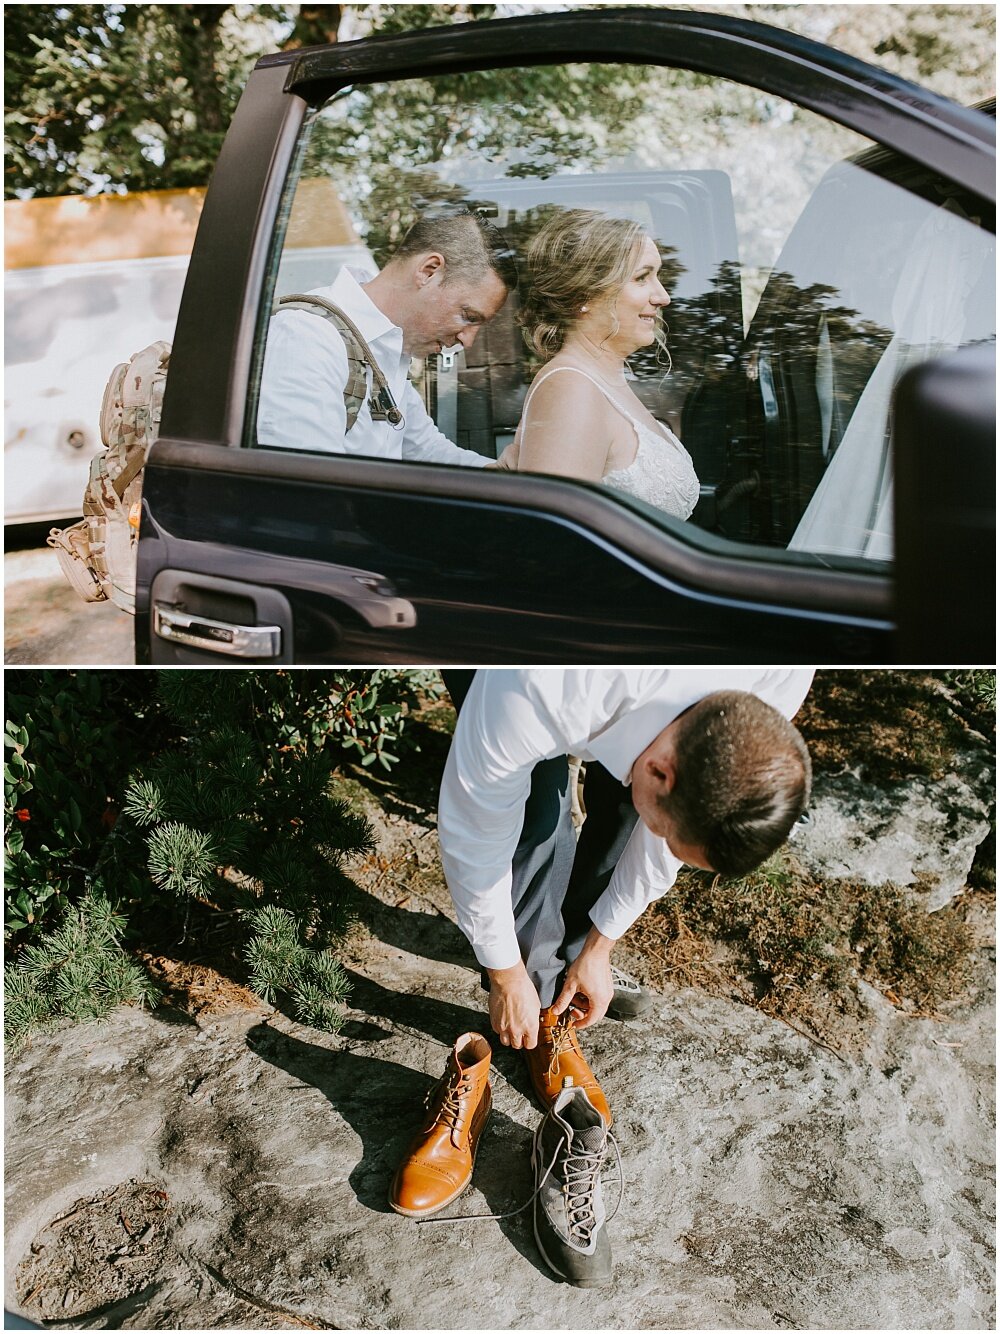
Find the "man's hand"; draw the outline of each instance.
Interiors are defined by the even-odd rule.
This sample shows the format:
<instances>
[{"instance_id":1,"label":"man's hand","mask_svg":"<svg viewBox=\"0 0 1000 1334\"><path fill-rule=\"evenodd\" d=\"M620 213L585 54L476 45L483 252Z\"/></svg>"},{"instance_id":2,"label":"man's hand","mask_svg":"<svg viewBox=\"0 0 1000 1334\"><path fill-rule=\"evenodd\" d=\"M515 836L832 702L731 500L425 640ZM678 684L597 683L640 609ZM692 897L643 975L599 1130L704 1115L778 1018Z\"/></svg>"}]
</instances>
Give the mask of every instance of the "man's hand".
<instances>
[{"instance_id":1,"label":"man's hand","mask_svg":"<svg viewBox=\"0 0 1000 1334\"><path fill-rule=\"evenodd\" d=\"M510 968L487 970L491 981L489 1012L492 1026L503 1044L511 1047L532 1049L537 1045L540 1010L539 995L528 977L523 961Z\"/></svg>"},{"instance_id":2,"label":"man's hand","mask_svg":"<svg viewBox=\"0 0 1000 1334\"><path fill-rule=\"evenodd\" d=\"M495 461L487 464L487 468L492 468L499 470L516 471L518 467L519 453L519 446L512 441Z\"/></svg>"},{"instance_id":3,"label":"man's hand","mask_svg":"<svg viewBox=\"0 0 1000 1334\"><path fill-rule=\"evenodd\" d=\"M610 965L610 956L614 941L602 935L596 927L592 927L579 956L567 969L563 986L552 1006L561 1015L571 1004L580 1017L576 1018L576 1027L582 1029L600 1020L605 1014L614 994Z\"/></svg>"}]
</instances>

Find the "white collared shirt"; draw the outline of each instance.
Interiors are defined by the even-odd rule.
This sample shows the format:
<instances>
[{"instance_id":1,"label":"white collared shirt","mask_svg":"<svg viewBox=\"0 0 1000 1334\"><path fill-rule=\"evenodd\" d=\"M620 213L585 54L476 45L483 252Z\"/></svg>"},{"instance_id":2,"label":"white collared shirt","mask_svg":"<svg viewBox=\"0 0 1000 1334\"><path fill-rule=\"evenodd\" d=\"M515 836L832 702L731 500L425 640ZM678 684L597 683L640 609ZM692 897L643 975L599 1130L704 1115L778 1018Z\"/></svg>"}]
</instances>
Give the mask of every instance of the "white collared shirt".
<instances>
[{"instance_id":1,"label":"white collared shirt","mask_svg":"<svg viewBox=\"0 0 1000 1334\"><path fill-rule=\"evenodd\" d=\"M813 672L805 669L699 668L647 669L553 669L479 670L462 707L442 782L438 822L443 865L459 923L482 967L512 967L519 959L511 898L511 862L519 837L533 767L541 760L567 754L598 762L627 785L634 762L662 730L689 706L716 690L750 691L791 719L808 691ZM589 915L602 934L614 940L623 935L649 903L671 888L682 862L639 820L608 884Z\"/></svg>"},{"instance_id":2,"label":"white collared shirt","mask_svg":"<svg viewBox=\"0 0 1000 1334\"><path fill-rule=\"evenodd\" d=\"M372 420L370 408L371 371L366 371L370 391L350 432L346 430L347 416L343 393L349 373L346 349L335 325L324 317L300 310L281 311L269 321L257 418L257 438L262 446L482 467L490 461L474 451L459 448L438 430L408 378L409 358L403 351L403 333L370 299L358 279L373 276L343 266L332 284L311 291L340 307L359 328L388 382L394 400L404 415L404 425L394 428L389 422Z\"/></svg>"}]
</instances>

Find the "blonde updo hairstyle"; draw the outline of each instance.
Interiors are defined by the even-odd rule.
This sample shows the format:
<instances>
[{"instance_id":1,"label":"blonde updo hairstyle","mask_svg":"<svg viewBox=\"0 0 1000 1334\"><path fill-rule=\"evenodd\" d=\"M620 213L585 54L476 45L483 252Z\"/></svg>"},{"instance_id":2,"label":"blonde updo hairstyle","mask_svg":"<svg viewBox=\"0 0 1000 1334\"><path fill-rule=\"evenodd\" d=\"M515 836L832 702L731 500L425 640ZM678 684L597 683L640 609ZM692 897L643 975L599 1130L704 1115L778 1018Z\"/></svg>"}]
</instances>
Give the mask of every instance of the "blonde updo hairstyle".
<instances>
[{"instance_id":1,"label":"blonde updo hairstyle","mask_svg":"<svg viewBox=\"0 0 1000 1334\"><path fill-rule=\"evenodd\" d=\"M595 210L574 209L561 211L544 224L529 246L526 259L528 281L519 321L527 344L545 361L560 351L570 327L581 317L581 307L610 294L620 293L628 278L644 231L640 223L608 216Z\"/></svg>"}]
</instances>

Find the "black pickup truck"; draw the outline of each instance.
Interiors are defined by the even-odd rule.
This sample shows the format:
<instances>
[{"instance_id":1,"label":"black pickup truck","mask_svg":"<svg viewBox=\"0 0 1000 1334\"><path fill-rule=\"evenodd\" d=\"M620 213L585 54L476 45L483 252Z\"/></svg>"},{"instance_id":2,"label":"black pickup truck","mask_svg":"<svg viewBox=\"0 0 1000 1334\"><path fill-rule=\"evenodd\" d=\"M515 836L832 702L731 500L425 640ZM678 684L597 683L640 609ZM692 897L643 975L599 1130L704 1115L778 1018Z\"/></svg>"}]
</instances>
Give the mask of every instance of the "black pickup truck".
<instances>
[{"instance_id":1,"label":"black pickup truck","mask_svg":"<svg viewBox=\"0 0 1000 1334\"><path fill-rule=\"evenodd\" d=\"M814 42L748 20L652 7L514 17L263 57L250 78L211 181L180 309L159 437L146 466L139 547L136 631L140 663L981 663L995 660L995 122L988 108L968 109ZM632 361L633 387L651 410L676 428L696 464L702 497L687 523L610 489L564 478L347 455L336 448L261 447L256 436L257 399L272 307L278 296L330 283L344 258L378 266L417 213L439 203L484 209L520 252L552 210L583 205L642 222L664 259L672 370L643 353ZM410 377L447 438L494 459L511 438L533 373L511 300L467 352L415 363Z\"/></svg>"}]
</instances>

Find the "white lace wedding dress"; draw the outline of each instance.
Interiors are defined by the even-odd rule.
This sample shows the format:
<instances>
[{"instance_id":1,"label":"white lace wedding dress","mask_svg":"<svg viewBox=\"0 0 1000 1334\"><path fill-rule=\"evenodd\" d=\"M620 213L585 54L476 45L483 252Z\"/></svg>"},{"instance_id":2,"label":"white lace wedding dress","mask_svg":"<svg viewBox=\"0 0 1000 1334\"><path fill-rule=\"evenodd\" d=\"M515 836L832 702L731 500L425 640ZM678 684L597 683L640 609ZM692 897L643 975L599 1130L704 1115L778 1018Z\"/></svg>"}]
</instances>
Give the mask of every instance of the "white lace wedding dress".
<instances>
[{"instance_id":1,"label":"white lace wedding dress","mask_svg":"<svg viewBox=\"0 0 1000 1334\"><path fill-rule=\"evenodd\" d=\"M600 483L631 495L666 512L673 517L686 520L692 513L699 497L699 482L691 457L675 434L662 424L656 429L629 413L596 378L579 368L565 366L554 368L535 382L525 402L523 413L526 417L532 393L543 380L562 371L575 373L583 376L595 385L616 410L630 422L636 434L637 451L633 462L626 468L614 470L603 475Z\"/></svg>"}]
</instances>

